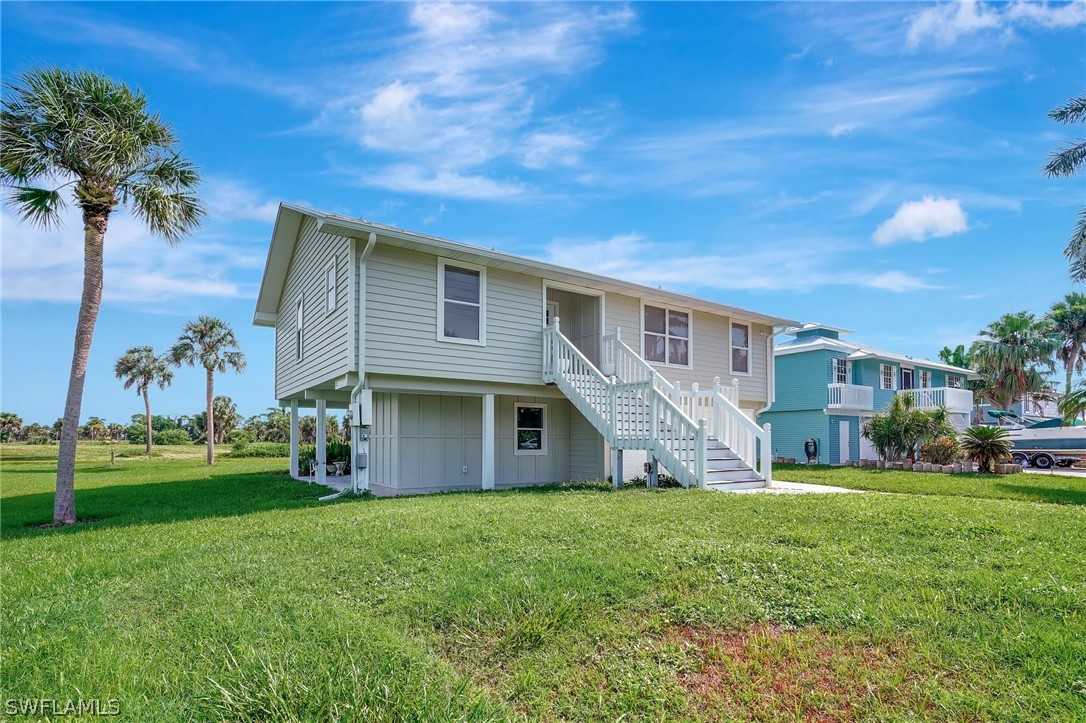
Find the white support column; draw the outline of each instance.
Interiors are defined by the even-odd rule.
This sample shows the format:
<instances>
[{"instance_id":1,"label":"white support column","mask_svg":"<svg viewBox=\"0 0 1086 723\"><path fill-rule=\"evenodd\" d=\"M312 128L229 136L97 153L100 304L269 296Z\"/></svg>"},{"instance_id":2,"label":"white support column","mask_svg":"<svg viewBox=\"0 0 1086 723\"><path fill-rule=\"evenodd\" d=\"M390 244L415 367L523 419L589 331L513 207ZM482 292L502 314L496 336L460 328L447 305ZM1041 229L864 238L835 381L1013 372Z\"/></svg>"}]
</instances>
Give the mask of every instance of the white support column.
<instances>
[{"instance_id":1,"label":"white support column","mask_svg":"<svg viewBox=\"0 0 1086 723\"><path fill-rule=\"evenodd\" d=\"M482 486L483 490L492 490L495 486L495 394L489 393L483 396L482 445L482 466L481 470Z\"/></svg>"},{"instance_id":2,"label":"white support column","mask_svg":"<svg viewBox=\"0 0 1086 723\"><path fill-rule=\"evenodd\" d=\"M290 410L290 474L292 478L297 478L300 476L299 463L299 448L300 444L299 421L299 407L297 399L291 401Z\"/></svg>"},{"instance_id":3,"label":"white support column","mask_svg":"<svg viewBox=\"0 0 1086 723\"><path fill-rule=\"evenodd\" d=\"M317 465L316 476L316 482L323 485L326 481L326 460L327 438L326 415L326 401L323 399L316 399L316 456Z\"/></svg>"},{"instance_id":4,"label":"white support column","mask_svg":"<svg viewBox=\"0 0 1086 723\"><path fill-rule=\"evenodd\" d=\"M623 487L623 449L612 448L612 481L614 490Z\"/></svg>"}]
</instances>

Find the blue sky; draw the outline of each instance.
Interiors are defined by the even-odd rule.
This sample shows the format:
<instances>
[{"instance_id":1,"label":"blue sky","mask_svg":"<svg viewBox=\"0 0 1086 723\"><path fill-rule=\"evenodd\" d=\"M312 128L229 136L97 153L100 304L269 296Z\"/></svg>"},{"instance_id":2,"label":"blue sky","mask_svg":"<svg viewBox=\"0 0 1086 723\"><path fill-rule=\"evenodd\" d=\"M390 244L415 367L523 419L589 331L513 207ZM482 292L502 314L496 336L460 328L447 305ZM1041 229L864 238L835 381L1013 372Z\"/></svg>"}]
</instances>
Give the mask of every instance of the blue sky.
<instances>
[{"instance_id":1,"label":"blue sky","mask_svg":"<svg viewBox=\"0 0 1086 723\"><path fill-rule=\"evenodd\" d=\"M1049 122L1046 112L1084 90L1086 4L779 3L544 5L167 3L113 4L3 3L1 61L4 81L37 64L91 67L144 90L154 110L173 123L206 178L202 191L211 215L200 232L173 249L118 212L107 236L105 296L89 367L83 412L122 422L143 406L112 377L112 362L131 345L168 347L187 318L214 313L233 323L251 365L243 376L222 376L217 387L249 415L273 404L272 331L249 325L276 205L285 200L579 267L806 321L819 321L856 330L855 340L927 357L946 344L969 343L978 329L1007 310L1041 311L1071 287L1062 253L1086 180L1045 180L1039 171L1048 153L1076 130ZM30 420L51 421L62 413L81 277L81 229L74 213L60 232L43 232L21 224L3 209L2 406ZM192 413L203 407L202 375L189 369L152 400L158 413Z\"/></svg>"}]
</instances>

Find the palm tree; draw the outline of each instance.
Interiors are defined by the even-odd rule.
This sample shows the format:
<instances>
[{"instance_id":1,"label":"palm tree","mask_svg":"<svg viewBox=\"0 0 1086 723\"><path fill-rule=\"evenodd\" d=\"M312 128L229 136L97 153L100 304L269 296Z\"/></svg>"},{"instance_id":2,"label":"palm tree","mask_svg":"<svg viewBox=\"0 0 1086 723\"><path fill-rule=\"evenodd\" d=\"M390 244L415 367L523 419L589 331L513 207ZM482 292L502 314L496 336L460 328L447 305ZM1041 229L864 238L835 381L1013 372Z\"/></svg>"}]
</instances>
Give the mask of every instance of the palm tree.
<instances>
[{"instance_id":1,"label":"palm tree","mask_svg":"<svg viewBox=\"0 0 1086 723\"><path fill-rule=\"evenodd\" d=\"M235 334L227 322L215 317L201 316L195 321L190 321L185 325L179 338L168 354L171 363L178 365L200 366L206 371L206 402L207 464L212 465L214 461L215 427L214 408L214 374L232 369L237 373L244 371L246 364L244 355L240 350Z\"/></svg>"},{"instance_id":2,"label":"palm tree","mask_svg":"<svg viewBox=\"0 0 1086 723\"><path fill-rule=\"evenodd\" d=\"M1081 171L1086 161L1086 138L1081 138L1064 145L1051 154L1043 170L1044 174L1050 178L1072 176ZM1076 224L1065 250L1065 255L1070 263L1071 278L1075 281L1086 281L1086 205L1079 210ZM1086 96L1079 96L1071 99L1062 106L1051 111L1048 115L1051 120L1067 124L1072 124L1086 122Z\"/></svg>"},{"instance_id":3,"label":"palm tree","mask_svg":"<svg viewBox=\"0 0 1086 723\"><path fill-rule=\"evenodd\" d=\"M971 369L972 362L971 357L964 345L960 344L953 349L948 346L944 346L938 353L938 358L944 363L961 368L967 369Z\"/></svg>"},{"instance_id":4,"label":"palm tree","mask_svg":"<svg viewBox=\"0 0 1086 723\"><path fill-rule=\"evenodd\" d=\"M1063 299L1053 304L1046 317L1061 346L1055 351L1065 370L1065 395L1071 394L1072 378L1075 372L1081 374L1086 366L1086 293L1072 292L1065 295Z\"/></svg>"},{"instance_id":5,"label":"palm tree","mask_svg":"<svg viewBox=\"0 0 1086 723\"><path fill-rule=\"evenodd\" d=\"M11 189L8 199L25 220L45 228L57 227L65 201L61 192L69 187L82 214L84 233L84 276L58 458L54 523L75 523L74 486L75 456L86 368L102 293L104 241L111 213L122 203L154 233L174 244L197 228L204 212L194 192L199 177L194 165L179 154L175 133L159 117L148 112L143 94L102 75L81 70L69 71L53 67L28 71L7 86L0 111L0 182Z\"/></svg>"},{"instance_id":6,"label":"palm tree","mask_svg":"<svg viewBox=\"0 0 1086 723\"><path fill-rule=\"evenodd\" d=\"M10 412L0 412L0 442L13 441L17 439L23 431L23 419L17 414Z\"/></svg>"},{"instance_id":7,"label":"palm tree","mask_svg":"<svg viewBox=\"0 0 1086 723\"><path fill-rule=\"evenodd\" d=\"M1009 458L1014 445L1007 431L999 427L979 425L970 427L961 436L961 446L963 451L970 460L978 462L978 471L982 473L989 473L993 471L993 466Z\"/></svg>"},{"instance_id":8,"label":"palm tree","mask_svg":"<svg viewBox=\"0 0 1086 723\"><path fill-rule=\"evenodd\" d=\"M949 419L949 409L941 406L931 410L916 408L912 395L898 394L893 397L886 411L872 415L862 424L861 435L871 441L882 458L891 461L900 461L903 457L914 463L919 445L954 436L955 430Z\"/></svg>"},{"instance_id":9,"label":"palm tree","mask_svg":"<svg viewBox=\"0 0 1086 723\"><path fill-rule=\"evenodd\" d=\"M1045 375L1056 371L1052 356L1060 345L1048 324L1027 311L1011 314L1006 314L978 333L979 337L970 350L971 359L977 370L985 378L973 388L981 396L1002 409L1007 409L1026 395L1041 396L1051 392Z\"/></svg>"},{"instance_id":10,"label":"palm tree","mask_svg":"<svg viewBox=\"0 0 1086 723\"><path fill-rule=\"evenodd\" d=\"M145 449L148 456L152 454L152 417L149 399L149 388L154 384L163 390L173 382L173 372L165 358L157 356L151 346L132 347L116 361L114 369L116 377L124 380L124 389L135 387L136 393L142 395L145 405L146 440Z\"/></svg>"}]
</instances>

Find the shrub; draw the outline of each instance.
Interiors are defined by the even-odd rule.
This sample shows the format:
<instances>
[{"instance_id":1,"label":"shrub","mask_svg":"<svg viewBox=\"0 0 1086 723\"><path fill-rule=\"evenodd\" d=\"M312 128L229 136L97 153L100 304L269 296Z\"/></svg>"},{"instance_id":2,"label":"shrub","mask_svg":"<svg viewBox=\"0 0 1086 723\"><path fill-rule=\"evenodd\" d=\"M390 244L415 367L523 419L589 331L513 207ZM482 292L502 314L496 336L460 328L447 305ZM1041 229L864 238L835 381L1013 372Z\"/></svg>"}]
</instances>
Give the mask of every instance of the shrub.
<instances>
[{"instance_id":1,"label":"shrub","mask_svg":"<svg viewBox=\"0 0 1086 723\"><path fill-rule=\"evenodd\" d=\"M128 442L134 445L142 445L145 443L146 433L145 426L141 424L131 424L126 429L126 438Z\"/></svg>"},{"instance_id":2,"label":"shrub","mask_svg":"<svg viewBox=\"0 0 1086 723\"><path fill-rule=\"evenodd\" d=\"M961 444L963 450L970 459L978 463L980 473L990 473L994 471L993 465L1002 463L1010 457L1013 446L1007 431L998 427L978 425L969 428L963 433Z\"/></svg>"},{"instance_id":3,"label":"shrub","mask_svg":"<svg viewBox=\"0 0 1086 723\"><path fill-rule=\"evenodd\" d=\"M948 436L920 446L920 456L922 461L940 465L949 465L962 458L961 447L956 438Z\"/></svg>"},{"instance_id":4,"label":"shrub","mask_svg":"<svg viewBox=\"0 0 1086 723\"><path fill-rule=\"evenodd\" d=\"M224 441L229 444L233 445L235 450L238 449L239 444L243 448L254 441L251 435L242 430L235 429L227 434Z\"/></svg>"},{"instance_id":5,"label":"shrub","mask_svg":"<svg viewBox=\"0 0 1086 723\"><path fill-rule=\"evenodd\" d=\"M181 429L172 429L159 432L155 432L152 436L152 440L155 445L187 445L192 444L192 439L187 432Z\"/></svg>"},{"instance_id":6,"label":"shrub","mask_svg":"<svg viewBox=\"0 0 1086 723\"><path fill-rule=\"evenodd\" d=\"M240 448L236 443L228 456L238 458L267 457L290 457L290 448L289 444L283 443L255 443L253 444L246 444Z\"/></svg>"}]
</instances>

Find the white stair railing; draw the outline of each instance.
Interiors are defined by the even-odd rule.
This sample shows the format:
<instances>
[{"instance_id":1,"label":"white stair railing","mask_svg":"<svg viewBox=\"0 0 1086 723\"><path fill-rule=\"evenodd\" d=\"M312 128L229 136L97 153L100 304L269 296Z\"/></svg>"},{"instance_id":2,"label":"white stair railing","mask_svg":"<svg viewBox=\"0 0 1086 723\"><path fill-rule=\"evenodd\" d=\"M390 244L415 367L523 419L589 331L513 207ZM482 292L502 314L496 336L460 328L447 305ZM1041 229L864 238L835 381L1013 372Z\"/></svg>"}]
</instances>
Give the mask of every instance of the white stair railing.
<instances>
[{"instance_id":1,"label":"white stair railing","mask_svg":"<svg viewBox=\"0 0 1086 723\"><path fill-rule=\"evenodd\" d=\"M620 329L604 338L600 371L560 332L560 320L556 318L544 331L544 381L555 383L615 449L650 449L680 484L704 486L707 468L707 440L713 437L728 447L753 470L760 465L762 477L769 483L771 476L770 426L760 427L738 408L738 379L725 388L716 377L711 391L701 391L696 384L687 390L669 382L622 341Z\"/></svg>"}]
</instances>

